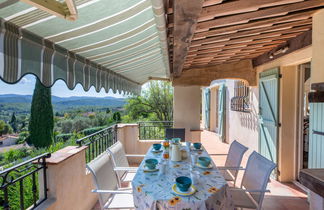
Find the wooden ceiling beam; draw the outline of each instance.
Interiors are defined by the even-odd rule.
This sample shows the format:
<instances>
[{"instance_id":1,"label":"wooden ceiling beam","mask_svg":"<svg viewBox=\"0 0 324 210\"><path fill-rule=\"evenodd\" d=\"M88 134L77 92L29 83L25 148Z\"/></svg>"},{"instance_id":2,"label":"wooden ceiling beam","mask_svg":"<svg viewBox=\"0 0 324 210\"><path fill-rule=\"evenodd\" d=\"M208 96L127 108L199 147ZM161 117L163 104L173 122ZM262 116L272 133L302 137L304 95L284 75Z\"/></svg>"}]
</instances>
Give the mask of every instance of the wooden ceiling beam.
<instances>
[{"instance_id":1,"label":"wooden ceiling beam","mask_svg":"<svg viewBox=\"0 0 324 210\"><path fill-rule=\"evenodd\" d=\"M241 38L239 39L235 39L227 41L212 43L210 43L193 47L190 48L190 51L205 49L208 49L221 46L225 44L248 44L268 42L275 40L283 40L292 38L298 35L303 32L303 30L293 33L285 34L273 34L273 36L268 35L264 35L262 38L261 35L254 36ZM306 28L304 31L307 31Z\"/></svg>"},{"instance_id":2,"label":"wooden ceiling beam","mask_svg":"<svg viewBox=\"0 0 324 210\"><path fill-rule=\"evenodd\" d=\"M220 34L218 35L224 34L235 33L241 30L248 30L258 28L263 28L271 26L275 24L285 23L297 21L306 19L311 18L312 14L317 10L310 10L312 11L299 12L301 13L287 15L280 17L271 18L271 19L256 20L248 23L237 25L225 27L221 27L213 26L202 31L198 31L198 27L197 29L193 39L198 39L202 37L215 36L213 35ZM172 38L172 34L170 34L170 38Z\"/></svg>"},{"instance_id":3,"label":"wooden ceiling beam","mask_svg":"<svg viewBox=\"0 0 324 210\"><path fill-rule=\"evenodd\" d=\"M224 51L224 50L214 53L205 54L199 55L193 55L187 56L187 60L188 62L199 58L210 57L215 57L223 55L229 55L235 53L233 54L242 53L251 52L260 51L269 50L274 48L278 46L278 44L274 45L271 45L263 47L257 48L247 48L249 47L243 48L239 48L234 50L230 50Z\"/></svg>"},{"instance_id":4,"label":"wooden ceiling beam","mask_svg":"<svg viewBox=\"0 0 324 210\"><path fill-rule=\"evenodd\" d=\"M285 55L295 51L311 45L312 43L312 31L310 30L297 36L294 38L289 40L285 43L280 45L276 48L269 52L267 52L253 59L253 66L255 67L271 61L281 57ZM280 50L280 49L284 49L285 47L289 48L283 52L276 55L276 53L274 53Z\"/></svg>"},{"instance_id":5,"label":"wooden ceiling beam","mask_svg":"<svg viewBox=\"0 0 324 210\"><path fill-rule=\"evenodd\" d=\"M270 18L286 15L291 12L304 11L302 10L311 9L318 9L324 6L324 1L322 0L309 0L307 1L302 1L302 2L285 5L268 8L265 8L257 11L240 14L236 15L221 17L211 20L198 23L197 26L196 30L199 31L208 28L208 29L212 27L220 27L233 25L246 23L252 20L255 20L267 18L272 17Z\"/></svg>"},{"instance_id":6,"label":"wooden ceiling beam","mask_svg":"<svg viewBox=\"0 0 324 210\"><path fill-rule=\"evenodd\" d=\"M210 43L221 42L224 40L231 40L238 39L242 40L259 39L275 36L278 36L282 34L298 32L307 30L311 28L312 26L311 22L309 22L305 25L297 26L292 28L286 27L280 29L279 27L270 27L275 29L273 30L268 31L264 33L263 34L262 30L251 30L251 34L250 31L240 32L233 34L229 35L225 35L207 38L199 40L194 40L191 42L191 46L195 46Z\"/></svg>"},{"instance_id":7,"label":"wooden ceiling beam","mask_svg":"<svg viewBox=\"0 0 324 210\"><path fill-rule=\"evenodd\" d=\"M224 2L223 4L217 5L213 5L203 9L203 10L199 19L198 20L199 22L213 19L216 17L224 16L228 15L232 15L249 12L256 11L260 8L265 7L269 7L281 5L294 3L304 1L302 0L256 0L258 1L252 0L246 0L242 1L236 1Z\"/></svg>"},{"instance_id":8,"label":"wooden ceiling beam","mask_svg":"<svg viewBox=\"0 0 324 210\"><path fill-rule=\"evenodd\" d=\"M246 29L242 31L237 31L233 33L229 33L224 35L215 33L213 34L209 34L209 36L196 38L198 37L194 36L193 41L199 40L203 40L207 39L211 37L215 38L218 37L221 39L230 38L236 38L252 34L265 33L270 32L283 30L298 26L309 25L313 24L312 23L312 19L310 18L306 19L301 20L285 23L278 24L266 27L259 28L247 30Z\"/></svg>"},{"instance_id":9,"label":"wooden ceiling beam","mask_svg":"<svg viewBox=\"0 0 324 210\"><path fill-rule=\"evenodd\" d=\"M178 76L181 74L182 70L188 51L192 38L195 32L197 21L201 12L203 4L203 0L197 0L193 1L189 0L178 0L173 2L174 19L174 23L173 38L174 36L173 45L173 76Z\"/></svg>"},{"instance_id":10,"label":"wooden ceiling beam","mask_svg":"<svg viewBox=\"0 0 324 210\"><path fill-rule=\"evenodd\" d=\"M206 67L196 68L191 68L187 70L182 73L181 77L175 78L173 79L172 84L175 86L188 86L192 85L205 86L209 86L212 81L218 79L241 79L247 81L250 86L254 86L257 85L256 72L253 68L251 60L243 60L238 62L229 64L215 65Z\"/></svg>"}]
</instances>

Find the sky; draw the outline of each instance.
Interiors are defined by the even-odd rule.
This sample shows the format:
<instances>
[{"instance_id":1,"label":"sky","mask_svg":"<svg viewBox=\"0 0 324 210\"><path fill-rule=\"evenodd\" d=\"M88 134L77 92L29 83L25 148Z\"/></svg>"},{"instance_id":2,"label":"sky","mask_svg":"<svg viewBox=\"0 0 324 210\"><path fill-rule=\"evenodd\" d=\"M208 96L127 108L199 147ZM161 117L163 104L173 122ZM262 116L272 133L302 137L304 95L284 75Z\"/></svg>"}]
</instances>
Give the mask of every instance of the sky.
<instances>
[{"instance_id":1,"label":"sky","mask_svg":"<svg viewBox=\"0 0 324 210\"><path fill-rule=\"evenodd\" d=\"M99 93L96 92L94 87L91 87L89 91L85 92L80 84L78 84L73 90L69 90L66 85L62 80L57 80L59 81L56 81L52 88L52 95L60 97L82 96L101 97L105 97L110 96L118 98L128 97L127 96L119 94L115 94L110 90L107 95L103 88ZM31 95L33 94L36 79L34 75L26 75L16 84L8 84L4 82L0 79L0 95L5 94Z\"/></svg>"}]
</instances>

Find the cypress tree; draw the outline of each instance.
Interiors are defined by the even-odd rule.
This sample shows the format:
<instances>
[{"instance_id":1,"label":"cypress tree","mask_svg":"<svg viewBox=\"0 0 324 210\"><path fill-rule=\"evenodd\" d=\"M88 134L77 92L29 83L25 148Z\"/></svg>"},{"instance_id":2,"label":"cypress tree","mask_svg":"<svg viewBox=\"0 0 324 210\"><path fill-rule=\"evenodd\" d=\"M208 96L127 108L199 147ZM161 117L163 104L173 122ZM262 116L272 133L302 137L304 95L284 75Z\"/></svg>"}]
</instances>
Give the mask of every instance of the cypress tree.
<instances>
[{"instance_id":1,"label":"cypress tree","mask_svg":"<svg viewBox=\"0 0 324 210\"><path fill-rule=\"evenodd\" d=\"M29 132L30 134L27 141L32 144L37 148L43 147L47 147L51 145L53 141L53 131L54 125L53 110L51 100L51 88L48 88L42 85L38 78L36 82L32 100L31 111L29 126Z\"/></svg>"},{"instance_id":2,"label":"cypress tree","mask_svg":"<svg viewBox=\"0 0 324 210\"><path fill-rule=\"evenodd\" d=\"M16 133L18 129L17 128L17 121L14 111L11 118L11 119L9 123L11 126L14 132Z\"/></svg>"}]
</instances>

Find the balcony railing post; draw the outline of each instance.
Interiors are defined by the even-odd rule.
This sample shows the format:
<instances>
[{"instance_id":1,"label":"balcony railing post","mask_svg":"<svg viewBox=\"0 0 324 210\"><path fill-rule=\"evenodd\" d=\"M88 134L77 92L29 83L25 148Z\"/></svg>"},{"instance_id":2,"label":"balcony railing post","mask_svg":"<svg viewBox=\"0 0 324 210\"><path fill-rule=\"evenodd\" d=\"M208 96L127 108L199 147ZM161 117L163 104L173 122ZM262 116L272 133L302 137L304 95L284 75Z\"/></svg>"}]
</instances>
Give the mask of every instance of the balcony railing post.
<instances>
[{"instance_id":1,"label":"balcony railing post","mask_svg":"<svg viewBox=\"0 0 324 210\"><path fill-rule=\"evenodd\" d=\"M88 146L86 153L85 151L86 158L86 162L89 162L99 155L103 152L105 152L107 148L116 142L117 142L117 124L114 125L106 128L87 136L77 140L76 142L80 147L83 146Z\"/></svg>"},{"instance_id":2,"label":"balcony railing post","mask_svg":"<svg viewBox=\"0 0 324 210\"><path fill-rule=\"evenodd\" d=\"M160 140L164 139L165 135L165 129L168 128L172 128L173 126L173 122L171 121L148 121L144 122L138 122L139 135L139 139L142 140Z\"/></svg>"},{"instance_id":3,"label":"balcony railing post","mask_svg":"<svg viewBox=\"0 0 324 210\"><path fill-rule=\"evenodd\" d=\"M19 201L16 194L14 200L19 202L20 209L25 209L31 207L32 210L37 207L47 199L47 191L46 168L46 163L45 159L50 157L50 153L45 153L40 155L6 169L0 173L0 177L1 181L0 190L3 191L3 197L1 197L1 206L6 210L12 209L11 197L9 197L13 195L9 195L8 189L16 189L17 192L19 192ZM39 183L44 186L44 197L37 197L37 193L36 176L41 171L43 171L43 183ZM25 199L25 193L30 190L33 197L32 201ZM26 182L23 182L27 179L31 179L32 186L29 189L29 185L25 185Z\"/></svg>"}]
</instances>

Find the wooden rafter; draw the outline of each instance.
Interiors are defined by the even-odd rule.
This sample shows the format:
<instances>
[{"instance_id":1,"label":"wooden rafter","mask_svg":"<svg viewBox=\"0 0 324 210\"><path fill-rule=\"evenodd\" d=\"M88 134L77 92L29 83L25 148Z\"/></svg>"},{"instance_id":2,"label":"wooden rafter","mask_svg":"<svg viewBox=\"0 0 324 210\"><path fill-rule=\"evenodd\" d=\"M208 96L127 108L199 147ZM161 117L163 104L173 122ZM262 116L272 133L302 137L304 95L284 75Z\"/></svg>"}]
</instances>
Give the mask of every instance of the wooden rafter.
<instances>
[{"instance_id":1,"label":"wooden rafter","mask_svg":"<svg viewBox=\"0 0 324 210\"><path fill-rule=\"evenodd\" d=\"M173 45L173 72L174 76L180 76L186 57L190 44L192 38L195 31L196 24L202 8L203 0L197 0L193 1L189 0L178 0L173 2L174 20L174 25L173 38L174 36Z\"/></svg>"},{"instance_id":2,"label":"wooden rafter","mask_svg":"<svg viewBox=\"0 0 324 210\"><path fill-rule=\"evenodd\" d=\"M268 53L278 48L293 39L312 30L312 15L317 11L324 8L324 0L237 0L233 1L219 0L205 0L202 6L203 7L197 22L194 34L185 55L186 58L182 66L183 73L193 68L198 68L233 63L248 59L252 59L263 56L267 57ZM167 18L171 21L168 21L168 34L170 58L171 66L179 59L175 52L176 45L175 40L180 38L174 36L175 22L175 15L173 8L169 8ZM183 34L184 39L187 34ZM176 1L170 0L175 4Z\"/></svg>"},{"instance_id":3,"label":"wooden rafter","mask_svg":"<svg viewBox=\"0 0 324 210\"><path fill-rule=\"evenodd\" d=\"M69 20L73 21L77 19L77 9L74 0L65 0L64 2L60 2L55 0L45 0L47 1L41 0L19 0L21 1L31 5L39 9L49 13L56 16Z\"/></svg>"}]
</instances>

